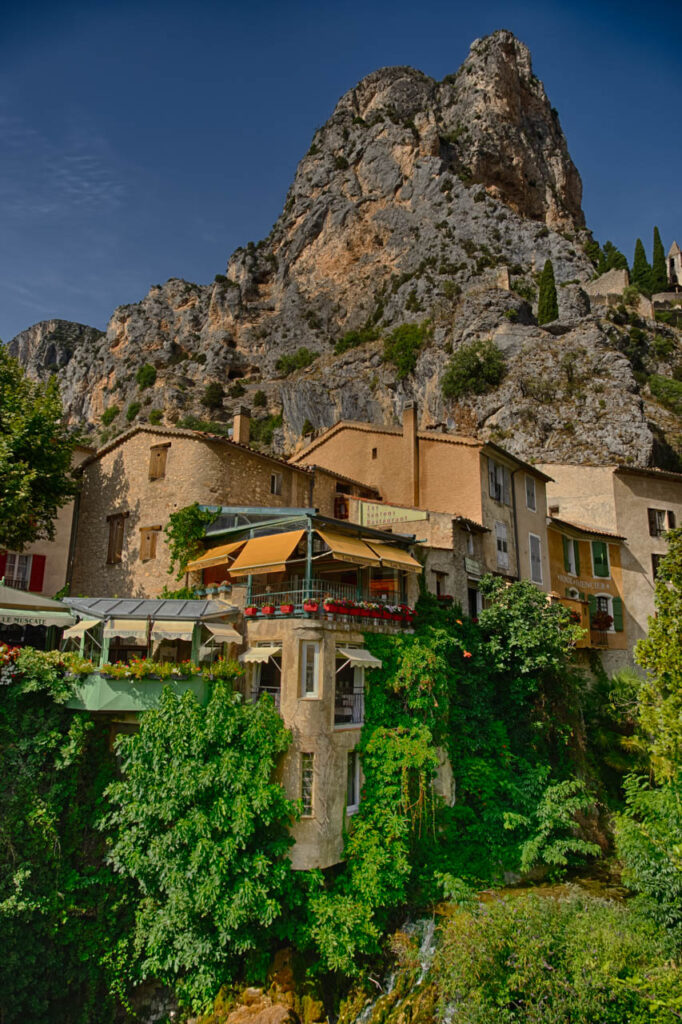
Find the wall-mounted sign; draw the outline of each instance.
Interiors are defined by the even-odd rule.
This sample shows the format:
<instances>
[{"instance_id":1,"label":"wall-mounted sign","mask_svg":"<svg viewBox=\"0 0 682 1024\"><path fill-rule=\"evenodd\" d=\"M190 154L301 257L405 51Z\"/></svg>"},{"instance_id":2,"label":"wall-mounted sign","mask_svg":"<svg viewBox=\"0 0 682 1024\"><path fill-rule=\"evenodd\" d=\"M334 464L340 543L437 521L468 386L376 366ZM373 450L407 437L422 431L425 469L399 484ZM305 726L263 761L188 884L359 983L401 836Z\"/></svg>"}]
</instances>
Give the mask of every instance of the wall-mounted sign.
<instances>
[{"instance_id":1,"label":"wall-mounted sign","mask_svg":"<svg viewBox=\"0 0 682 1024\"><path fill-rule=\"evenodd\" d=\"M408 522L423 521L427 519L429 515L426 511L363 501L359 501L359 524L366 526L377 526L400 522Z\"/></svg>"}]
</instances>

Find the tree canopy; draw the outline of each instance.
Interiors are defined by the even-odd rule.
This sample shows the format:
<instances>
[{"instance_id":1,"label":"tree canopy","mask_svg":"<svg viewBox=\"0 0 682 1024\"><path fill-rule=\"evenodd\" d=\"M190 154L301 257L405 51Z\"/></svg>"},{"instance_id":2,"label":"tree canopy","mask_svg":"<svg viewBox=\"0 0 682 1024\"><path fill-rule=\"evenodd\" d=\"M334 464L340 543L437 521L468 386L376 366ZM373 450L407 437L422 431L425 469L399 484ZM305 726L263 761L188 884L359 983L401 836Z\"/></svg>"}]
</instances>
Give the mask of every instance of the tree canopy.
<instances>
[{"instance_id":1,"label":"tree canopy","mask_svg":"<svg viewBox=\"0 0 682 1024\"><path fill-rule=\"evenodd\" d=\"M70 470L75 437L62 422L62 407L55 377L46 383L29 381L17 360L9 356L4 346L0 344L0 547L19 551L38 538L53 538L54 522L59 510L76 492L76 485Z\"/></svg>"}]
</instances>

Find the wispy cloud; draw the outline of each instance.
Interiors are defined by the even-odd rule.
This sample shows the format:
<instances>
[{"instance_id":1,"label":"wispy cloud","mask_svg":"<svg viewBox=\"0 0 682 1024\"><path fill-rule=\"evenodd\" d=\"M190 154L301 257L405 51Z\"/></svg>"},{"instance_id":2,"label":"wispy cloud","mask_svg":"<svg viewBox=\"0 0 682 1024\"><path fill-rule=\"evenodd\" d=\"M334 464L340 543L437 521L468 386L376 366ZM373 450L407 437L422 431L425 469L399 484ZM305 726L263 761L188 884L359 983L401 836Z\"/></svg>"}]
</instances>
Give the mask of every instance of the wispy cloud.
<instances>
[{"instance_id":1,"label":"wispy cloud","mask_svg":"<svg viewBox=\"0 0 682 1024\"><path fill-rule=\"evenodd\" d=\"M0 166L0 213L5 221L23 221L48 218L58 221L83 213L104 212L120 205L125 195L125 187L122 174L117 173L118 162L108 142L88 125L75 119L60 144L56 146L45 134L12 113L0 102L0 146L3 156Z\"/></svg>"}]
</instances>

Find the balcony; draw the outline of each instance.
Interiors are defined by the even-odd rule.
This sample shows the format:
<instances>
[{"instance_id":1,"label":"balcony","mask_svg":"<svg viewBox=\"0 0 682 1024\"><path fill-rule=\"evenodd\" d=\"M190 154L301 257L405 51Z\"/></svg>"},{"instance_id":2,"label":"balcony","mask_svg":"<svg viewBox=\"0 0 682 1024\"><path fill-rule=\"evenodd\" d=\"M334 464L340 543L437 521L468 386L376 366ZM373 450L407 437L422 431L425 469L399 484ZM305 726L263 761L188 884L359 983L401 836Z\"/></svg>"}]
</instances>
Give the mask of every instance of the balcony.
<instances>
[{"instance_id":1,"label":"balcony","mask_svg":"<svg viewBox=\"0 0 682 1024\"><path fill-rule=\"evenodd\" d=\"M364 692L346 693L341 693L337 692L335 699L334 716L334 725L338 727L341 726L356 726L364 724Z\"/></svg>"},{"instance_id":2,"label":"balcony","mask_svg":"<svg viewBox=\"0 0 682 1024\"><path fill-rule=\"evenodd\" d=\"M269 695L273 700L276 708L279 712L281 704L281 687L272 685L259 685L252 690L252 700L254 703L258 701L262 695Z\"/></svg>"},{"instance_id":3,"label":"balcony","mask_svg":"<svg viewBox=\"0 0 682 1024\"><path fill-rule=\"evenodd\" d=\"M95 671L79 677L76 683L73 696L66 702L66 706L71 709L95 712L142 712L159 706L161 694L166 686L170 686L178 696L191 691L202 705L208 701L210 682L202 675L191 675L183 677L161 678L150 676L137 679L129 678L117 678Z\"/></svg>"},{"instance_id":4,"label":"balcony","mask_svg":"<svg viewBox=\"0 0 682 1024\"><path fill-rule=\"evenodd\" d=\"M4 576L4 584L11 588L23 591L28 591L29 587L29 580L25 578L16 578L8 576Z\"/></svg>"}]
</instances>

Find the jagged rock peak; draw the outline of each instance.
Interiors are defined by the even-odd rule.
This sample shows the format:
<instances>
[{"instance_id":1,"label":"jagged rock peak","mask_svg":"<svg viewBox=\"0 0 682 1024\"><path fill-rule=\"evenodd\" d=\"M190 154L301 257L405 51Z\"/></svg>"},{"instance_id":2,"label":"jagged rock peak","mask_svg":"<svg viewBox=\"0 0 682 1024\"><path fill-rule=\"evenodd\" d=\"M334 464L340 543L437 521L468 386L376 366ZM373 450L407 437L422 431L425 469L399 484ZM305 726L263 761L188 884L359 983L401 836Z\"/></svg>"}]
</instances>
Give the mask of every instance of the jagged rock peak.
<instances>
[{"instance_id":1,"label":"jagged rock peak","mask_svg":"<svg viewBox=\"0 0 682 1024\"><path fill-rule=\"evenodd\" d=\"M90 326L60 319L51 319L38 322L16 335L8 344L9 354L21 362L33 376L40 376L60 370L68 364L75 350L83 346L93 345L103 337L104 332Z\"/></svg>"}]
</instances>

